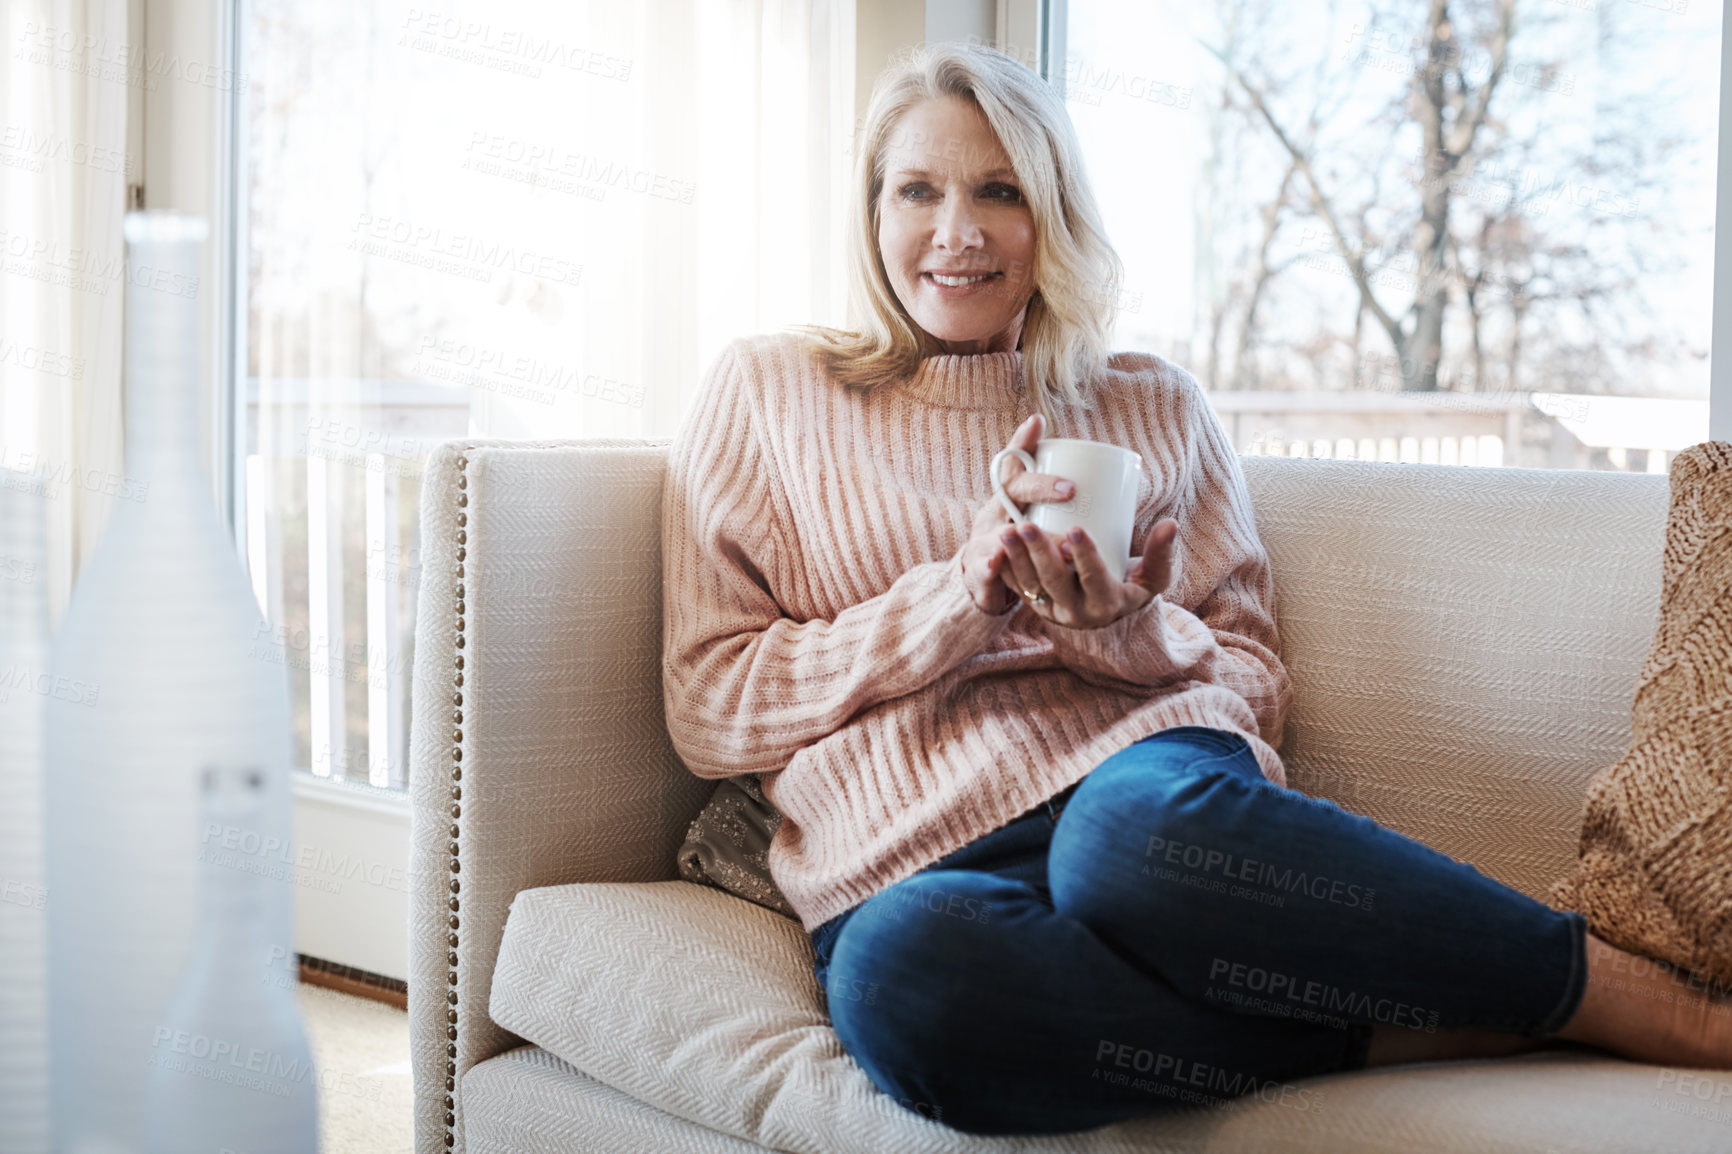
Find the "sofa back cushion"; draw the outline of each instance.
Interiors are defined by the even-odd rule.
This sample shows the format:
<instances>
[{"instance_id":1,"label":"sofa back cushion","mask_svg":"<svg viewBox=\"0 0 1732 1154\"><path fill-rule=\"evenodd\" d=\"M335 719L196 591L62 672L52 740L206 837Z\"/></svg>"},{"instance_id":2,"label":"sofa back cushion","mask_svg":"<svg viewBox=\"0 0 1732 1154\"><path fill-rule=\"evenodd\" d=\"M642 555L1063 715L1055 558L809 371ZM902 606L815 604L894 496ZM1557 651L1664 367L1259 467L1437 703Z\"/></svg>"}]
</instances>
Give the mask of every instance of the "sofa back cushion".
<instances>
[{"instance_id":1,"label":"sofa back cushion","mask_svg":"<svg viewBox=\"0 0 1732 1154\"><path fill-rule=\"evenodd\" d=\"M1275 580L1282 655L1295 691L1281 748L1292 786L1373 818L1539 898L1573 866L1587 781L1628 749L1635 682L1657 622L1668 483L1665 475L1446 466L1247 456L1240 459ZM523 885L598 879L588 847L617 844L622 830L660 842L635 866L605 870L610 880L676 878L675 852L714 789L681 766L659 720L659 497L667 450L665 441L475 447L470 472L477 485L469 610L475 736L503 741L498 758L477 747L476 819L493 814L519 827L533 815L556 816L560 835L535 850L555 867L505 879L504 899ZM653 719L657 737L646 745L642 722Z\"/></svg>"},{"instance_id":2,"label":"sofa back cushion","mask_svg":"<svg viewBox=\"0 0 1732 1154\"><path fill-rule=\"evenodd\" d=\"M1666 475L1250 457L1240 458L1275 581L1281 654L1294 682L1294 699L1281 749L1292 787L1319 795L1427 843L1538 899L1574 864L1587 781L1622 755L1629 744L1634 686L1657 620L1668 486Z\"/></svg>"},{"instance_id":3,"label":"sofa back cushion","mask_svg":"<svg viewBox=\"0 0 1732 1154\"><path fill-rule=\"evenodd\" d=\"M1294 680L1294 700L1281 749L1293 787L1337 802L1462 860L1538 898L1573 865L1588 779L1621 756L1628 742L1635 681L1656 617L1668 479L1656 475L1246 457L1240 459L1275 578L1282 656ZM740 864L716 831L726 828L720 792L688 836L681 867L712 858ZM683 867L681 875L750 896L742 881L776 895L761 861L743 880Z\"/></svg>"}]
</instances>

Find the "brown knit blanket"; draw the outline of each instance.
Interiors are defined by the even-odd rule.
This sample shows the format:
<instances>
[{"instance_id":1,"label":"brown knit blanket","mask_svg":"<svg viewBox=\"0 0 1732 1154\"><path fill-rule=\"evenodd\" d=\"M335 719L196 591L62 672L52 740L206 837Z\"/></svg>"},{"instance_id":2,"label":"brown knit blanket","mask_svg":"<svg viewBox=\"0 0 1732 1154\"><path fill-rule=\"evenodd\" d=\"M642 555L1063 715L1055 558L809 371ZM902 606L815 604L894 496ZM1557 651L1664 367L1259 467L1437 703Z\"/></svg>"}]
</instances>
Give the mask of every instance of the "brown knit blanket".
<instances>
[{"instance_id":1,"label":"brown knit blanket","mask_svg":"<svg viewBox=\"0 0 1732 1154\"><path fill-rule=\"evenodd\" d=\"M1732 984L1732 443L1708 441L1682 452L1672 463L1659 624L1651 650L1641 670L1634 702L1632 743L1625 757L1595 776L1588 791L1577 869L1551 888L1551 904L1583 913L1594 933L1619 948L1664 960L1715 983Z\"/></svg>"}]
</instances>

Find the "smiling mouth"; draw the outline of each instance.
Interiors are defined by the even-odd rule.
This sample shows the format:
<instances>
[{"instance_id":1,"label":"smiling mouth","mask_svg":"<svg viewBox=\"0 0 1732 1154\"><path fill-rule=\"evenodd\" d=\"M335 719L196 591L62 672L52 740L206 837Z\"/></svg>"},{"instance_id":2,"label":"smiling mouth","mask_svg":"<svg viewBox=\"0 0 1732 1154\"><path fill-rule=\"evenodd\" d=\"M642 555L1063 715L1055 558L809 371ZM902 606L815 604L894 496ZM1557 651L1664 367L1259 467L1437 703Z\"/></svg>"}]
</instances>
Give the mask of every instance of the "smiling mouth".
<instances>
[{"instance_id":1,"label":"smiling mouth","mask_svg":"<svg viewBox=\"0 0 1732 1154\"><path fill-rule=\"evenodd\" d=\"M968 276L954 276L928 272L921 275L925 278L930 279L936 283L948 287L963 287L1000 277L1004 274L998 272Z\"/></svg>"}]
</instances>

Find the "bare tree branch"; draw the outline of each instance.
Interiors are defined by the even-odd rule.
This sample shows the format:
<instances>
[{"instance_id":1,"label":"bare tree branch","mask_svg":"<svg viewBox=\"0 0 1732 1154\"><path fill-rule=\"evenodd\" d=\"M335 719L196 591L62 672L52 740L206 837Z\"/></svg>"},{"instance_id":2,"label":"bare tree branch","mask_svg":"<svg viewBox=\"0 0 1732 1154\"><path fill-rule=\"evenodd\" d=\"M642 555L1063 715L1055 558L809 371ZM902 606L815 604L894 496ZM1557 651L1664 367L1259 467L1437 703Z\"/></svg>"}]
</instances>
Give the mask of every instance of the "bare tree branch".
<instances>
[{"instance_id":1,"label":"bare tree branch","mask_svg":"<svg viewBox=\"0 0 1732 1154\"><path fill-rule=\"evenodd\" d=\"M1502 0L1499 9L1498 25L1490 47L1491 67L1488 77L1474 102L1472 111L1464 117L1458 117L1449 147L1451 153L1458 156L1467 153L1472 147L1478 132L1485 121L1491 102L1505 71L1509 45L1514 33L1515 0ZM1464 79L1461 88L1465 98L1467 87Z\"/></svg>"},{"instance_id":2,"label":"bare tree branch","mask_svg":"<svg viewBox=\"0 0 1732 1154\"><path fill-rule=\"evenodd\" d=\"M1274 116L1261 91L1254 87L1234 64L1211 46L1203 45L1222 64L1246 94L1277 140L1287 152L1294 166L1305 178L1310 191L1310 202L1327 223L1338 250L1360 292L1366 297L1368 306L1398 348L1403 338L1400 323L1385 310L1372 294L1362 257L1349 242L1342 229L1334 207L1316 177L1307 153L1296 145Z\"/></svg>"},{"instance_id":3,"label":"bare tree branch","mask_svg":"<svg viewBox=\"0 0 1732 1154\"><path fill-rule=\"evenodd\" d=\"M1240 330L1234 365L1235 386L1241 388L1249 387L1251 377L1247 370L1256 324L1257 313L1269 281L1280 270L1270 265L1270 251L1279 228L1281 212L1286 207L1289 191L1297 168L1296 164L1288 163L1275 199L1263 208L1263 231L1256 258L1256 266Z\"/></svg>"}]
</instances>

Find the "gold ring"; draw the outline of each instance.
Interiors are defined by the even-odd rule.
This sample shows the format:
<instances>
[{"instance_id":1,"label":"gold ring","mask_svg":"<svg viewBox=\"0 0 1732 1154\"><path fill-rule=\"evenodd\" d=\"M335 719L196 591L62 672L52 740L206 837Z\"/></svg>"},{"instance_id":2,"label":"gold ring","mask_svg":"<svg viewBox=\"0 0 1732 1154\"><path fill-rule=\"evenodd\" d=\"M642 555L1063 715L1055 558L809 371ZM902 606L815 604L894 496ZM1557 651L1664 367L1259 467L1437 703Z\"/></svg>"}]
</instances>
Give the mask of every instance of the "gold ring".
<instances>
[{"instance_id":1,"label":"gold ring","mask_svg":"<svg viewBox=\"0 0 1732 1154\"><path fill-rule=\"evenodd\" d=\"M1023 598L1033 604L1044 604L1047 600L1044 590L1030 590L1024 589L1022 593Z\"/></svg>"}]
</instances>

